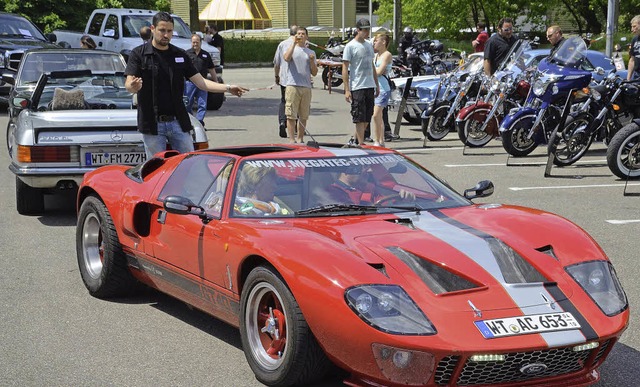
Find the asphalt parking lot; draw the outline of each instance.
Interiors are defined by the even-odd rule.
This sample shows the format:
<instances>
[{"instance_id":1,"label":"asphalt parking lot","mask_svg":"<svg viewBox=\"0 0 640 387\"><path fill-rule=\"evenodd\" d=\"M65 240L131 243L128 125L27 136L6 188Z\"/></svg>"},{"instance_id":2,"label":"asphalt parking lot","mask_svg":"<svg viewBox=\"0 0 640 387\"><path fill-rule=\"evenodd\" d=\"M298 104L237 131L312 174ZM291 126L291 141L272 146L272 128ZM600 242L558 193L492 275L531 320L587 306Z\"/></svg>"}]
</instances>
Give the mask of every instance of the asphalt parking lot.
<instances>
[{"instance_id":1,"label":"asphalt parking lot","mask_svg":"<svg viewBox=\"0 0 640 387\"><path fill-rule=\"evenodd\" d=\"M2 212L0 223L0 376L0 385L41 386L95 385L140 386L206 385L213 386L259 386L245 360L237 330L164 295L151 291L124 300L104 301L90 297L82 284L76 262L74 197L70 194L47 198L48 213L38 216L19 216L15 208L15 178L9 170L5 136L0 137L0 208ZM604 144L597 144L576 166L551 169L552 177L544 177L545 149L538 149L532 157L509 160L499 141L495 140L483 148L465 150L455 134L451 134L441 141L424 144L419 127L403 124L400 130L401 139L387 144L425 166L460 192L482 179L492 180L496 187L494 195L476 202L498 202L532 207L557 213L569 219L590 233L612 260L630 301L631 319L629 327L601 370L602 378L597 386L636 386L640 377L640 284L640 196L623 196L624 182L614 177L606 165ZM251 91L241 98L229 96L220 111L209 111L205 120L211 146L281 142L277 128L277 107L281 92L273 84L273 70L268 68L224 70L225 82L249 87ZM312 102L312 110L307 129L316 141L345 143L354 129L341 87L334 88L331 94L321 87L321 77L316 76ZM640 193L640 180L627 186L628 191ZM0 114L0 127L7 127L7 114ZM326 385L340 385L335 381L328 381ZM396 111L389 115L395 121Z\"/></svg>"}]
</instances>

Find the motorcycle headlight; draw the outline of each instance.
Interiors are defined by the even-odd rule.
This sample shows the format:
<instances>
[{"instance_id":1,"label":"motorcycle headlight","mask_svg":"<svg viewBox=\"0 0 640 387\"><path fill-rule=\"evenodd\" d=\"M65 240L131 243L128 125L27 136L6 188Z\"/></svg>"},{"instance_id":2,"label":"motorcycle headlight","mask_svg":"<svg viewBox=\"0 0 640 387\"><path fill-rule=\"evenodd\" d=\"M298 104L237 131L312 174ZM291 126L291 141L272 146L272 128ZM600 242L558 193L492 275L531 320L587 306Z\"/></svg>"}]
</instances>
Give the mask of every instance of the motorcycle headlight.
<instances>
[{"instance_id":1,"label":"motorcycle headlight","mask_svg":"<svg viewBox=\"0 0 640 387\"><path fill-rule=\"evenodd\" d=\"M451 77L449 81L449 84L451 88L457 88L459 84L459 81L457 77Z\"/></svg>"},{"instance_id":2,"label":"motorcycle headlight","mask_svg":"<svg viewBox=\"0 0 640 387\"><path fill-rule=\"evenodd\" d=\"M597 101L601 100L602 97L600 93L596 90L592 88L590 88L590 92L592 97Z\"/></svg>"},{"instance_id":3,"label":"motorcycle headlight","mask_svg":"<svg viewBox=\"0 0 640 387\"><path fill-rule=\"evenodd\" d=\"M628 306L628 301L613 267L611 263L606 261L591 261L570 266L565 268L568 273L583 289L607 316L614 316L626 310Z\"/></svg>"},{"instance_id":4,"label":"motorcycle headlight","mask_svg":"<svg viewBox=\"0 0 640 387\"><path fill-rule=\"evenodd\" d=\"M401 287L394 285L373 284L357 286L348 289L345 293L345 299L350 308L364 321L376 329L390 334L409 335L432 335L436 333L436 329L430 321Z\"/></svg>"},{"instance_id":5,"label":"motorcycle headlight","mask_svg":"<svg viewBox=\"0 0 640 387\"><path fill-rule=\"evenodd\" d=\"M551 81L547 80L539 79L534 82L533 87L533 91L535 95L540 97L541 96L545 93L547 88Z\"/></svg>"}]
</instances>

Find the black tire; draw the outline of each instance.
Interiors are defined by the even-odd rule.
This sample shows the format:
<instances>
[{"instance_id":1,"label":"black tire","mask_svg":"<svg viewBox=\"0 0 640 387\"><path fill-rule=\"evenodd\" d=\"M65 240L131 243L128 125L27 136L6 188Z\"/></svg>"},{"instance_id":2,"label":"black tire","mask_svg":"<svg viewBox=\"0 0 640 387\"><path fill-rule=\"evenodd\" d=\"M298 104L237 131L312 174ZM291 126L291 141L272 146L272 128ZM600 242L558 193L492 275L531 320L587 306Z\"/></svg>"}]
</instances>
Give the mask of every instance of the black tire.
<instances>
[{"instance_id":1,"label":"black tire","mask_svg":"<svg viewBox=\"0 0 640 387\"><path fill-rule=\"evenodd\" d=\"M423 135L424 135L431 141L438 141L444 138L453 128L453 124L449 122L449 126L442 123L447 114L450 107L449 103L444 105L438 106L431 114L428 120L422 120L421 123Z\"/></svg>"},{"instance_id":2,"label":"black tire","mask_svg":"<svg viewBox=\"0 0 640 387\"><path fill-rule=\"evenodd\" d=\"M607 163L612 173L621 179L634 178L640 178L640 126L634 122L631 122L616 133L609 144L607 151Z\"/></svg>"},{"instance_id":3,"label":"black tire","mask_svg":"<svg viewBox=\"0 0 640 387\"><path fill-rule=\"evenodd\" d=\"M208 93L207 100L207 110L219 110L223 104L225 100L225 95L222 93Z\"/></svg>"},{"instance_id":4,"label":"black tire","mask_svg":"<svg viewBox=\"0 0 640 387\"><path fill-rule=\"evenodd\" d=\"M16 188L16 207L19 214L24 215L32 215L44 213L44 190L40 188L35 188L28 185L16 176L15 180Z\"/></svg>"},{"instance_id":5,"label":"black tire","mask_svg":"<svg viewBox=\"0 0 640 387\"><path fill-rule=\"evenodd\" d=\"M480 132L479 129L483 126L485 117L486 117L491 109L487 108L479 108L471 113L462 121L456 121L456 127L459 139L467 146L473 148L482 147L491 141L491 139L494 137L485 131ZM499 125L498 118L494 115L492 119L497 128Z\"/></svg>"},{"instance_id":6,"label":"black tire","mask_svg":"<svg viewBox=\"0 0 640 387\"><path fill-rule=\"evenodd\" d=\"M322 73L322 79L325 86L329 86L329 67L325 67ZM332 87L336 87L340 86L343 82L341 78L335 76L336 71L335 70L333 71L334 75L331 81L331 85Z\"/></svg>"},{"instance_id":7,"label":"black tire","mask_svg":"<svg viewBox=\"0 0 640 387\"><path fill-rule=\"evenodd\" d=\"M564 127L561 132L559 127L555 128L551 135L547 150L550 155L553 151L553 164L559 166L568 166L573 164L583 156L589 148L593 140L595 133L587 134L584 130L594 118L589 114L585 112L577 115L567 117Z\"/></svg>"},{"instance_id":8,"label":"black tire","mask_svg":"<svg viewBox=\"0 0 640 387\"><path fill-rule=\"evenodd\" d=\"M410 124L413 125L417 125L421 124L422 120L421 120L420 116L416 117L412 117L408 112L404 112L403 114L403 118Z\"/></svg>"},{"instance_id":9,"label":"black tire","mask_svg":"<svg viewBox=\"0 0 640 387\"><path fill-rule=\"evenodd\" d=\"M240 331L243 349L249 365L259 381L269 386L309 385L322 379L332 365L320 347L312 333L292 293L277 272L272 267L258 266L249 273L241 297ZM280 327L279 340L275 338L275 330L261 332L270 323Z\"/></svg>"},{"instance_id":10,"label":"black tire","mask_svg":"<svg viewBox=\"0 0 640 387\"><path fill-rule=\"evenodd\" d=\"M506 152L515 157L524 157L531 153L538 145L533 137L529 139L527 137L535 119L535 115L526 115L519 118L511 125L511 129L502 135L502 144ZM544 130L544 123L540 122L540 130Z\"/></svg>"},{"instance_id":11,"label":"black tire","mask_svg":"<svg viewBox=\"0 0 640 387\"><path fill-rule=\"evenodd\" d=\"M127 259L122 249L112 218L103 202L95 196L89 196L83 202L79 210L76 232L76 248L79 270L83 281L90 294L95 297L102 298L120 296L130 294L135 287L136 282L128 268Z\"/></svg>"}]
</instances>

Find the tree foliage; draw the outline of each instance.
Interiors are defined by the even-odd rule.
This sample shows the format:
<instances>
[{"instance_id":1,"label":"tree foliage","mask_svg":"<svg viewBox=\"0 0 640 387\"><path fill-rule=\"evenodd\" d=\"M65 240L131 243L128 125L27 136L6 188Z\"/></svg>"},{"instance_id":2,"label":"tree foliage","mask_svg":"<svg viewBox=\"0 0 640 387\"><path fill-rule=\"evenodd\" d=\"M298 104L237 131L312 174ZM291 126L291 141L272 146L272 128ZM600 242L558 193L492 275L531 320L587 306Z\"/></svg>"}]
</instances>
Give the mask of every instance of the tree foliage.
<instances>
[{"instance_id":1,"label":"tree foliage","mask_svg":"<svg viewBox=\"0 0 640 387\"><path fill-rule=\"evenodd\" d=\"M2 0L2 11L19 14L23 15L29 19L46 33L58 29L82 30L84 29L92 11L97 8L130 8L153 9L170 11L170 0L58 0L54 1L48 0Z\"/></svg>"},{"instance_id":2,"label":"tree foliage","mask_svg":"<svg viewBox=\"0 0 640 387\"><path fill-rule=\"evenodd\" d=\"M527 23L534 29L544 29L547 24L555 23L561 18L571 23L579 33L587 32L598 33L604 32L606 28L607 10L607 0L481 0L450 0L444 1L422 0L397 0L402 2L402 27L409 26L420 29L427 29L430 35L455 38L459 36L461 30L466 29L471 32L478 21L482 21L486 24L490 33L495 30L500 19L504 17L511 17L518 21L516 25ZM622 31L627 30L630 19L640 10L640 0L626 0L620 2L618 22ZM377 12L380 22L390 22L393 18L393 12L394 0L379 0L379 7Z\"/></svg>"}]
</instances>

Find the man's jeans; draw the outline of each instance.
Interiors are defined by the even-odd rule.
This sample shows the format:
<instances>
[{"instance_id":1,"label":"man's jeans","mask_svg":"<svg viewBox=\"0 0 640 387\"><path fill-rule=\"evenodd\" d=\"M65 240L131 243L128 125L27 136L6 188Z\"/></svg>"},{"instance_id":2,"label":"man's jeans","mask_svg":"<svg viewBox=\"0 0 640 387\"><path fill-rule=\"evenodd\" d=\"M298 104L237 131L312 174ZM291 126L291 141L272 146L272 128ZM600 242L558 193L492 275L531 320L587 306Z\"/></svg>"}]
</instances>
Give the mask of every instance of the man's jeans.
<instances>
[{"instance_id":1,"label":"man's jeans","mask_svg":"<svg viewBox=\"0 0 640 387\"><path fill-rule=\"evenodd\" d=\"M170 144L172 149L182 153L194 151L193 139L190 132L183 132L181 126L177 120L166 122L157 122L158 133L157 135L147 134L143 134L143 140L147 159L151 159L155 153L165 151L167 142Z\"/></svg>"},{"instance_id":2,"label":"man's jeans","mask_svg":"<svg viewBox=\"0 0 640 387\"><path fill-rule=\"evenodd\" d=\"M197 108L196 118L202 123L204 119L207 109L207 102L208 92L204 90L199 89L195 84L189 81L185 81L185 95L188 99L186 107L188 113L192 113L194 100L196 100Z\"/></svg>"}]
</instances>

